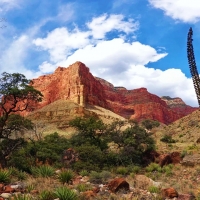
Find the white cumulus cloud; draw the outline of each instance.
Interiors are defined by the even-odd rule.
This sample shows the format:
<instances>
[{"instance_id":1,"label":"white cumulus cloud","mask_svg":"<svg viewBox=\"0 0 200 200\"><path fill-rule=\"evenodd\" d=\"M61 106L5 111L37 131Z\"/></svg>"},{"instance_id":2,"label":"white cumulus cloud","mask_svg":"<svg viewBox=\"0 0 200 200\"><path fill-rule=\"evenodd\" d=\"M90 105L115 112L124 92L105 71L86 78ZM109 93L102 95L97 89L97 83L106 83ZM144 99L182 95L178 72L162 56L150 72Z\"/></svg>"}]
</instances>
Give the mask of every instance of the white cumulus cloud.
<instances>
[{"instance_id":1,"label":"white cumulus cloud","mask_svg":"<svg viewBox=\"0 0 200 200\"><path fill-rule=\"evenodd\" d=\"M132 22L134 21L130 19L129 21L124 21L124 16L122 15L113 15L107 16L109 15L105 14L101 16L93 19L91 22L87 23L88 28L91 29L92 33L92 36L96 39L103 39L107 33L114 30L121 31L127 34L136 30L137 30L139 25L138 22Z\"/></svg>"},{"instance_id":2,"label":"white cumulus cloud","mask_svg":"<svg viewBox=\"0 0 200 200\"><path fill-rule=\"evenodd\" d=\"M37 38L32 42L41 50L49 52L50 59L43 62L39 67L40 73L49 73L56 69L57 66L67 67L77 61L80 61L86 64L90 69L91 73L95 76L102 78L110 82L116 86L123 86L129 89L134 89L142 87L146 87L148 91L159 96L181 97L188 105L197 106L196 96L191 79L186 77L180 69L169 69L164 71L157 69L149 68L148 65L151 62L156 62L165 57L168 53L162 53L161 48L157 50L151 46L143 44L138 41L134 41L130 42L126 40L126 37L129 32L136 31L138 27L138 23L131 20L127 20L125 21L123 15L103 15L93 19L85 25L89 28L86 30L82 31L77 28L71 31L66 28L58 28L49 33L45 38ZM116 35L114 39L108 40L105 35L113 31L119 32L117 37ZM119 36L123 33L123 37Z\"/></svg>"},{"instance_id":3,"label":"white cumulus cloud","mask_svg":"<svg viewBox=\"0 0 200 200\"><path fill-rule=\"evenodd\" d=\"M166 15L171 17L176 20L179 20L185 22L189 22L194 23L200 20L200 4L199 0L148 0L151 5L156 8L163 10Z\"/></svg>"}]
</instances>

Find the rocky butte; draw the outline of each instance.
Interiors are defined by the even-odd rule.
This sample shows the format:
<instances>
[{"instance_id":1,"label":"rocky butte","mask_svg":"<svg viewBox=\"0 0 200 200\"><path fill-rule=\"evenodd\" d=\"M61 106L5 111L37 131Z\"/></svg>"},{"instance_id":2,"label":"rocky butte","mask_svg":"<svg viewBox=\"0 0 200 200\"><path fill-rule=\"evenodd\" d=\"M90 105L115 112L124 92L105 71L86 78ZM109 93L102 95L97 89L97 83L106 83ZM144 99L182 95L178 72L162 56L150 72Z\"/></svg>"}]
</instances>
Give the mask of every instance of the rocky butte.
<instances>
[{"instance_id":1,"label":"rocky butte","mask_svg":"<svg viewBox=\"0 0 200 200\"><path fill-rule=\"evenodd\" d=\"M80 62L76 62L67 68L62 67L58 67L53 74L45 75L41 76L37 79L33 79L33 86L37 89L41 91L44 96L44 100L37 105L37 109L41 108L54 102L58 100L69 100L80 105L83 108L89 105L96 105L110 110L128 119L137 119L135 120L150 119L157 120L163 123L168 124L198 109L194 108L187 105L179 98L175 98L165 97L161 98L155 95L148 92L146 88L141 88L137 89L129 90L123 87L115 87L110 83L100 78L94 77L90 72L88 67L84 64Z\"/></svg>"}]
</instances>

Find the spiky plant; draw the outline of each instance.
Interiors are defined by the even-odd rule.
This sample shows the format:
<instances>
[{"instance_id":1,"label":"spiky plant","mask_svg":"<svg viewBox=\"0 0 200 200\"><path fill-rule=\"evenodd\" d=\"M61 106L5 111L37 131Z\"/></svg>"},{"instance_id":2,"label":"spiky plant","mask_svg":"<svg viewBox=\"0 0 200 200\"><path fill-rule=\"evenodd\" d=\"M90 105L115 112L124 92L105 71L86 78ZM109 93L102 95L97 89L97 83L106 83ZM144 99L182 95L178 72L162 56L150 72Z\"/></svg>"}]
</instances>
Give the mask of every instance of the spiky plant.
<instances>
[{"instance_id":1,"label":"spiky plant","mask_svg":"<svg viewBox=\"0 0 200 200\"><path fill-rule=\"evenodd\" d=\"M55 169L53 167L46 165L42 165L38 167L33 167L31 168L31 172L34 176L39 177L45 177L45 178L53 176L55 173Z\"/></svg>"},{"instance_id":2,"label":"spiky plant","mask_svg":"<svg viewBox=\"0 0 200 200\"><path fill-rule=\"evenodd\" d=\"M78 200L78 196L74 191L69 189L70 188L64 187L59 187L58 189L57 187L54 193L57 199L58 197L59 199L60 200Z\"/></svg>"},{"instance_id":3,"label":"spiky plant","mask_svg":"<svg viewBox=\"0 0 200 200\"><path fill-rule=\"evenodd\" d=\"M0 183L9 183L10 181L10 172L7 170L0 170Z\"/></svg>"},{"instance_id":4,"label":"spiky plant","mask_svg":"<svg viewBox=\"0 0 200 200\"><path fill-rule=\"evenodd\" d=\"M55 194L53 192L46 190L42 191L39 195L39 200L54 200L55 198Z\"/></svg>"},{"instance_id":5,"label":"spiky plant","mask_svg":"<svg viewBox=\"0 0 200 200\"><path fill-rule=\"evenodd\" d=\"M61 171L61 172L58 176L59 181L63 184L67 183L68 184L71 182L74 177L74 172L72 170L68 169L69 170L65 170Z\"/></svg>"},{"instance_id":6,"label":"spiky plant","mask_svg":"<svg viewBox=\"0 0 200 200\"><path fill-rule=\"evenodd\" d=\"M14 194L14 196L10 197L9 200L34 200L34 198L29 194Z\"/></svg>"}]
</instances>

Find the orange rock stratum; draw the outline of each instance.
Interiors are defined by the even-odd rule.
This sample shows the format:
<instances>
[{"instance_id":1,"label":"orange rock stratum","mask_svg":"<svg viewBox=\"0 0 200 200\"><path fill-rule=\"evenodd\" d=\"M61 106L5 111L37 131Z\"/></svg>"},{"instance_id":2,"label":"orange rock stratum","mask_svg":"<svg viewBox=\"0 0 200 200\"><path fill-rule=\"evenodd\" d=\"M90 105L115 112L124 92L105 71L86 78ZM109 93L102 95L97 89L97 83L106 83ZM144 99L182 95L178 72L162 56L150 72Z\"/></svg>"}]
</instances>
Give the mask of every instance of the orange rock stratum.
<instances>
[{"instance_id":1,"label":"orange rock stratum","mask_svg":"<svg viewBox=\"0 0 200 200\"><path fill-rule=\"evenodd\" d=\"M41 76L37 79L33 79L33 86L42 92L44 96L44 100L36 106L37 108L41 108L57 100L62 99L70 100L78 104L83 107L89 104L92 105L96 105L110 110L126 118L139 120L144 119L150 119L157 120L163 123L168 124L196 110L198 108L194 108L187 105L179 98L175 98L165 97L161 98L155 95L148 92L146 88L141 88L137 89L129 90L123 87L115 87L110 83L102 79L93 76L90 72L88 67L84 64L80 62L77 62L66 68L62 67L58 67L53 74L45 75Z\"/></svg>"}]
</instances>

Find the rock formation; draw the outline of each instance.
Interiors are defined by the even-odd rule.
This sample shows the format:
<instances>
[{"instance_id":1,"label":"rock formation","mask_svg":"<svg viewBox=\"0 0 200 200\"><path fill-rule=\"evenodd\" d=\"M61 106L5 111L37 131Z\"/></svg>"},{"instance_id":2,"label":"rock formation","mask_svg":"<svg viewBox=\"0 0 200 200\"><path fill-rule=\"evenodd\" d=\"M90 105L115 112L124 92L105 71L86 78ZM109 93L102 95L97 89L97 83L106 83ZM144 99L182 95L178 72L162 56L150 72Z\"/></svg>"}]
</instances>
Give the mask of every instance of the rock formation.
<instances>
[{"instance_id":1,"label":"rock formation","mask_svg":"<svg viewBox=\"0 0 200 200\"><path fill-rule=\"evenodd\" d=\"M100 78L95 77L90 73L88 68L84 64L80 62L76 62L67 68L62 67L58 67L53 74L45 75L33 80L33 86L37 89L41 91L44 96L44 100L37 105L37 109L45 106L60 99L65 100L70 100L78 104L82 107L89 105L94 105L102 107L110 110L128 119L137 119L135 120L150 119L157 120L163 123L168 124L190 113L196 109L188 106L183 102L175 105L177 106L172 106L171 102L165 98L161 99L161 98L155 95L148 92L146 88L141 88L132 90L128 90L123 87L115 87L110 83Z\"/></svg>"}]
</instances>

